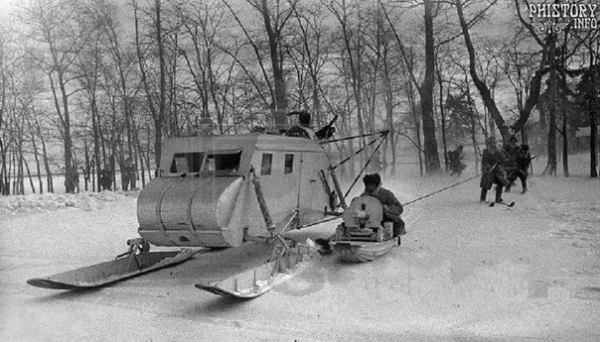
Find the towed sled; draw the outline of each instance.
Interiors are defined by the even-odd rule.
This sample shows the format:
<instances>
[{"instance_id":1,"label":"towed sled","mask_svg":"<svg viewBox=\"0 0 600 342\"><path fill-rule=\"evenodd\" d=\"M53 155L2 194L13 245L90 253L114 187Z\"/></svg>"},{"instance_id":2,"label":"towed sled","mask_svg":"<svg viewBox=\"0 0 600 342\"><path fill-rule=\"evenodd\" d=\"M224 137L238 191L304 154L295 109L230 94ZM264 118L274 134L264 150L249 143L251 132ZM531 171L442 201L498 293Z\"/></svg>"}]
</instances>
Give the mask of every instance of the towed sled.
<instances>
[{"instance_id":1,"label":"towed sled","mask_svg":"<svg viewBox=\"0 0 600 342\"><path fill-rule=\"evenodd\" d=\"M393 237L393 231L392 222L388 222L382 223L383 215L383 208L380 202L376 198L368 196L362 196L354 199L348 208L343 212L343 223L338 226L335 236L329 243L334 255L343 261L350 262L369 262L387 253L395 246L399 244L399 237Z\"/></svg>"}]
</instances>

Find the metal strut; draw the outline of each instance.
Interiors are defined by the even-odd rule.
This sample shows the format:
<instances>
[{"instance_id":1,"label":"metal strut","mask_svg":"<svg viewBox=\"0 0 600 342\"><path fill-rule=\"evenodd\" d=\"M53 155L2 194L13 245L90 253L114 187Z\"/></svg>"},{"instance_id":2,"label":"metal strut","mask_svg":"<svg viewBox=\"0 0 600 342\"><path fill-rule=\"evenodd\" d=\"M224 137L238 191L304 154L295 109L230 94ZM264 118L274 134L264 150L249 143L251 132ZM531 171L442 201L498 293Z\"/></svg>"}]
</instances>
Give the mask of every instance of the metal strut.
<instances>
[{"instance_id":1,"label":"metal strut","mask_svg":"<svg viewBox=\"0 0 600 342\"><path fill-rule=\"evenodd\" d=\"M343 193L335 172L335 170L332 166L329 171L334 184L335 190L340 201L340 205L344 210L348 208L348 207L345 201L345 197Z\"/></svg>"},{"instance_id":2,"label":"metal strut","mask_svg":"<svg viewBox=\"0 0 600 342\"><path fill-rule=\"evenodd\" d=\"M272 237L273 237L275 229L274 225L271 218L262 190L259 177L256 174L253 166L250 167L250 172L252 175L252 182L254 186L257 199L258 203L266 225L268 230Z\"/></svg>"}]
</instances>

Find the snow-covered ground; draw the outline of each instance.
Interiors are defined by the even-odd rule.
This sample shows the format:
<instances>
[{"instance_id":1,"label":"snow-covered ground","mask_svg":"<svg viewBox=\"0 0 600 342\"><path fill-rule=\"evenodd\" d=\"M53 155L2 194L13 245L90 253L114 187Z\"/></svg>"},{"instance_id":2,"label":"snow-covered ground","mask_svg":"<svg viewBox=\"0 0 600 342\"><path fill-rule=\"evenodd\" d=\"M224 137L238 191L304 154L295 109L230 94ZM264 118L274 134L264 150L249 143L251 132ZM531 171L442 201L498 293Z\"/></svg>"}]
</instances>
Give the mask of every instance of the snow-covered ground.
<instances>
[{"instance_id":1,"label":"snow-covered ground","mask_svg":"<svg viewBox=\"0 0 600 342\"><path fill-rule=\"evenodd\" d=\"M111 259L126 250L125 239L137 236L136 209L136 192L114 192L0 197L0 341L13 341L380 341L600 341L600 179L589 179L586 155L572 158L571 177L530 177L530 191L522 195L518 184L504 199L517 202L514 207L496 206L492 207L479 203L479 179L475 178L406 206L404 216L408 232L401 245L375 262L355 265L341 264L330 257L313 258L299 275L262 296L250 301L229 300L197 289L193 285L220 267L239 267L234 261L213 259L208 266L203 254L183 264L93 291L69 292L39 289L26 284L26 279L44 276ZM387 177L383 182L405 203L472 177L475 173L472 166L460 179L447 177L421 178L402 174L394 179ZM298 240L328 236L335 228L334 222L289 234ZM543 170L544 160L536 160L535 173Z\"/></svg>"}]
</instances>

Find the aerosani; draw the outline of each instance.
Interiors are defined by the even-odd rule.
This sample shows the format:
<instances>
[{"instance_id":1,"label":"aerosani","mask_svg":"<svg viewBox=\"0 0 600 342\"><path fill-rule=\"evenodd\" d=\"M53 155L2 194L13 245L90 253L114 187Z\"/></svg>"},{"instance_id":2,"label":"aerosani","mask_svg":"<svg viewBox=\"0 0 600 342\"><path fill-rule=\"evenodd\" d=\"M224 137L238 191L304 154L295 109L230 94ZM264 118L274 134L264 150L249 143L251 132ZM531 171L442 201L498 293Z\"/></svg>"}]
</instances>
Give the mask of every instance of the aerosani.
<instances>
[{"instance_id":1,"label":"aerosani","mask_svg":"<svg viewBox=\"0 0 600 342\"><path fill-rule=\"evenodd\" d=\"M598 25L596 17L597 4L586 4L565 3L561 4L528 4L529 17L533 22L534 18L543 19L554 19L552 18L562 19L566 23L571 22L574 29L596 29Z\"/></svg>"},{"instance_id":2,"label":"aerosani","mask_svg":"<svg viewBox=\"0 0 600 342\"><path fill-rule=\"evenodd\" d=\"M345 198L351 188L344 195L336 176L334 169L353 156L334 166L322 145L337 141L329 139L335 130L332 126L337 117L319 131L310 134L306 127L296 125L286 131L273 134L254 132L246 134L222 135L211 134L215 126L209 119L199 120L197 134L166 139L162 145L162 152L155 178L140 191L137 201L138 237L127 241L128 250L112 260L44 277L26 280L29 285L50 289L73 290L96 288L195 259L209 267L214 259L233 259L231 272L223 274L223 279L202 278L201 270L197 269L198 280L196 288L220 295L242 298L254 298L268 292L271 287L289 278L314 249L308 244L300 243L283 234L290 231L333 220L343 215L346 209ZM356 248L358 257L374 259L396 243L396 239L382 239L383 228L380 224L383 209L376 199L370 199L378 203L366 203L369 215L378 218L378 223L363 227L375 232L376 241L366 241ZM378 136L369 145L379 141L371 156L378 150L388 133L384 131L371 134ZM179 248L171 251L150 251L151 246ZM345 139L360 138L365 136L341 138Z\"/></svg>"}]
</instances>

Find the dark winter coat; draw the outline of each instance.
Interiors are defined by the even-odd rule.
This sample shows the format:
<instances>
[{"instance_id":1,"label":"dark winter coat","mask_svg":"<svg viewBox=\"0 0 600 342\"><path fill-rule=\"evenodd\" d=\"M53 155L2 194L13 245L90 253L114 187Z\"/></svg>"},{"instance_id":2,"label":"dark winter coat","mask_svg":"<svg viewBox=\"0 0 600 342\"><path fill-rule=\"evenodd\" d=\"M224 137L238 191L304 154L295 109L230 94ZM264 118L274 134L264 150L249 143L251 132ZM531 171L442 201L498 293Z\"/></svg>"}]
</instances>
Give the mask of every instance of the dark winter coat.
<instances>
[{"instance_id":1,"label":"dark winter coat","mask_svg":"<svg viewBox=\"0 0 600 342\"><path fill-rule=\"evenodd\" d=\"M532 158L530 154L529 150L520 149L517 154L516 158L516 162L520 172L526 175L528 174L528 170L530 166Z\"/></svg>"},{"instance_id":2,"label":"dark winter coat","mask_svg":"<svg viewBox=\"0 0 600 342\"><path fill-rule=\"evenodd\" d=\"M507 174L507 178L510 180L514 180L518 177L520 173L519 166L517 162L517 158L519 151L519 146L504 145L504 151L506 158L506 162L504 166L504 169Z\"/></svg>"},{"instance_id":3,"label":"dark winter coat","mask_svg":"<svg viewBox=\"0 0 600 342\"><path fill-rule=\"evenodd\" d=\"M447 152L450 170L451 170L452 174L456 173L460 174L466 167L466 164L462 163L462 160L464 156L461 150L457 149L457 150Z\"/></svg>"},{"instance_id":4,"label":"dark winter coat","mask_svg":"<svg viewBox=\"0 0 600 342\"><path fill-rule=\"evenodd\" d=\"M386 189L379 186L371 193L363 193L362 196L372 196L378 199L384 208L384 216L389 217L391 222L393 217L398 217L398 219L403 212L403 207L399 201L392 192Z\"/></svg>"},{"instance_id":5,"label":"dark winter coat","mask_svg":"<svg viewBox=\"0 0 600 342\"><path fill-rule=\"evenodd\" d=\"M492 187L493 184L498 184L506 186L510 183L506 179L506 174L503 168L507 161L506 157L501 150L492 151L488 149L484 149L482 157L482 175L480 185L481 188L488 190Z\"/></svg>"},{"instance_id":6,"label":"dark winter coat","mask_svg":"<svg viewBox=\"0 0 600 342\"><path fill-rule=\"evenodd\" d=\"M504 152L506 159L505 167L517 167L517 163L516 161L517 155L519 151L519 146L515 146L508 145L504 146Z\"/></svg>"}]
</instances>

